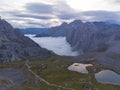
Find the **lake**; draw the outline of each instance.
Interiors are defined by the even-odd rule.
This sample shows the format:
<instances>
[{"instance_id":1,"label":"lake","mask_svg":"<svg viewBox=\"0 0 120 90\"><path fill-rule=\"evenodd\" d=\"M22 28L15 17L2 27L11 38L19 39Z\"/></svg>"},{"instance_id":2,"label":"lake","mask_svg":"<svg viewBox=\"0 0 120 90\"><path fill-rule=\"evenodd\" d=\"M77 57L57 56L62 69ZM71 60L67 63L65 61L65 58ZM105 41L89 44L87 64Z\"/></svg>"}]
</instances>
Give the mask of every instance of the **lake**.
<instances>
[{"instance_id":1,"label":"lake","mask_svg":"<svg viewBox=\"0 0 120 90\"><path fill-rule=\"evenodd\" d=\"M108 84L120 85L120 75L110 70L103 70L95 74L95 77L97 81L101 83Z\"/></svg>"}]
</instances>

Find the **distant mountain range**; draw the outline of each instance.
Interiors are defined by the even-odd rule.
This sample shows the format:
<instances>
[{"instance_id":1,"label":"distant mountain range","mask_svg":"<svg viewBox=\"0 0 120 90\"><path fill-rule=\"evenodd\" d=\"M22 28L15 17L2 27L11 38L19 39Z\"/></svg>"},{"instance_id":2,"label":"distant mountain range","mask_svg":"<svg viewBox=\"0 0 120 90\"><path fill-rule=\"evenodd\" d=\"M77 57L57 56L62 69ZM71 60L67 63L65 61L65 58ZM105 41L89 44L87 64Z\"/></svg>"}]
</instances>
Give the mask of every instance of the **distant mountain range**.
<instances>
[{"instance_id":1,"label":"distant mountain range","mask_svg":"<svg viewBox=\"0 0 120 90\"><path fill-rule=\"evenodd\" d=\"M21 29L20 31L25 34L40 34L45 32L45 30L49 29L47 28L27 28L25 29Z\"/></svg>"},{"instance_id":2,"label":"distant mountain range","mask_svg":"<svg viewBox=\"0 0 120 90\"><path fill-rule=\"evenodd\" d=\"M78 61L82 59L85 60L96 60L101 64L105 66L110 66L120 70L119 67L120 69L120 25L116 24L113 24L105 22L86 22L84 23L80 20L76 20L68 24L66 23L64 23L59 26L50 28L46 30L46 32L36 35L37 37L46 36L50 36L55 37L62 36L66 37L67 43L68 41L71 46L73 51L78 51L80 55L80 56L76 57L78 58Z\"/></svg>"},{"instance_id":3,"label":"distant mountain range","mask_svg":"<svg viewBox=\"0 0 120 90\"><path fill-rule=\"evenodd\" d=\"M73 51L79 51L80 55L81 54L88 52L95 51L101 51L99 52L103 51L116 53L120 53L120 25L116 24L114 24L103 22L88 22L84 23L80 20L76 20L68 24L66 23L64 23L59 26L45 29L46 28L42 29L37 29L36 28L37 32L39 31L40 33L36 35L37 37L50 36L56 37L61 36L65 36L67 40L73 48ZM27 29L26 28L26 32L28 30L28 32L31 31L32 31L32 29ZM36 29L33 29L33 31L34 30Z\"/></svg>"}]
</instances>

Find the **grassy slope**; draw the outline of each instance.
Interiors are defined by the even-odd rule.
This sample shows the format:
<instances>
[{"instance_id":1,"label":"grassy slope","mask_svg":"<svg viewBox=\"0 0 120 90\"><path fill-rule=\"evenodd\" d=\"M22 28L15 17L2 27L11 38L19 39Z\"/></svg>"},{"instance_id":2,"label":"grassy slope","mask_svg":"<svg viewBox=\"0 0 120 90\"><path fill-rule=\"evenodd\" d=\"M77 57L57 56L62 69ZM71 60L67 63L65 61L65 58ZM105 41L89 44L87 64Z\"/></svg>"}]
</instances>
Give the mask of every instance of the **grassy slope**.
<instances>
[{"instance_id":1,"label":"grassy slope","mask_svg":"<svg viewBox=\"0 0 120 90\"><path fill-rule=\"evenodd\" d=\"M66 68L74 62L70 62L68 61L72 58L68 57L57 57L46 60L39 60L31 61L28 63L32 66L31 69L36 73L46 80L50 83L60 85L65 87L74 88L76 90L84 90L86 86L87 88L88 86L92 88L92 90L120 90L120 87L112 85L105 84L101 84L96 81L94 77L94 72L98 72L101 69L105 69L97 63L96 65L94 61L94 67L87 67L88 71L89 69L89 74L83 74L75 72L70 71ZM38 81L37 85L35 82L35 77L30 73L28 71L25 65L24 66L25 61L21 61L19 62L15 62L4 64L2 64L1 63L0 68L16 68L22 70L23 72L28 78L29 79L28 82L27 82L22 85L10 88L12 89L10 90L16 90L16 88L21 88L23 90L35 90L36 88L40 88L42 90L58 90L58 87L55 87L49 86L44 83L40 81ZM94 71L94 68L96 68L96 71ZM60 90L65 90L61 88L60 88Z\"/></svg>"}]
</instances>

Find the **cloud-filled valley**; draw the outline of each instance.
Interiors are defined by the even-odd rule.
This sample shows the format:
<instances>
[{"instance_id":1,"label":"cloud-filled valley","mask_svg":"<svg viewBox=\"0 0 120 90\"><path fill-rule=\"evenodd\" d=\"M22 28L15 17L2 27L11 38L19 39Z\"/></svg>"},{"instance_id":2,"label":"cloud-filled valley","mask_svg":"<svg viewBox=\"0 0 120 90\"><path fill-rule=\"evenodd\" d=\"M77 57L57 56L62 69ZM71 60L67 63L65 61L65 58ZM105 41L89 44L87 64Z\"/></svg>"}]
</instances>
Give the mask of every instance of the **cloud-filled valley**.
<instances>
[{"instance_id":1,"label":"cloud-filled valley","mask_svg":"<svg viewBox=\"0 0 120 90\"><path fill-rule=\"evenodd\" d=\"M34 35L25 35L29 37L37 43L43 48L45 48L52 51L57 54L63 56L76 56L79 54L77 52L73 52L71 47L69 43L68 44L65 37L34 37Z\"/></svg>"}]
</instances>

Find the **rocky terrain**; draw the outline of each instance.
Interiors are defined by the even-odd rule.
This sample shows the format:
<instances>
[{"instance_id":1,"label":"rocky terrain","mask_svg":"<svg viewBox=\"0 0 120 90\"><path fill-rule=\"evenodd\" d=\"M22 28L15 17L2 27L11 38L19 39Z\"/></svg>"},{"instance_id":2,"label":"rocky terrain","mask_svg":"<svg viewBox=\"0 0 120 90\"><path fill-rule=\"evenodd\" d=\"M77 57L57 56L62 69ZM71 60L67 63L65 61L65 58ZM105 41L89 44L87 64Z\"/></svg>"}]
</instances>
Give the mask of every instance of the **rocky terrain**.
<instances>
[{"instance_id":1,"label":"rocky terrain","mask_svg":"<svg viewBox=\"0 0 120 90\"><path fill-rule=\"evenodd\" d=\"M0 72L0 90L7 90L12 87L19 85L21 85L23 83L27 82L27 77L19 70L12 68L8 68L6 69L1 69Z\"/></svg>"},{"instance_id":2,"label":"rocky terrain","mask_svg":"<svg viewBox=\"0 0 120 90\"><path fill-rule=\"evenodd\" d=\"M120 26L115 24L111 24L102 22L84 23L81 22L81 23L78 21L74 21L76 22L71 23L71 27L73 25L74 31L73 31L67 35L67 40L71 45L73 48L73 50L79 50L80 53L84 53L93 51L104 52L116 53L120 53L120 47L119 49L120 41L119 35L120 33ZM74 25L74 23L75 23L77 24Z\"/></svg>"},{"instance_id":3,"label":"rocky terrain","mask_svg":"<svg viewBox=\"0 0 120 90\"><path fill-rule=\"evenodd\" d=\"M51 36L57 37L60 36L65 36L67 40L73 48L73 51L79 51L80 55L81 54L93 51L103 52L104 51L112 53L118 53L119 55L120 51L120 47L119 49L120 43L120 25L116 24L113 24L105 22L85 22L85 23L80 20L76 20L72 22L68 24L69 23L64 23L59 26L50 28L49 31L51 32ZM46 33L48 33L47 31ZM38 34L37 36L39 36Z\"/></svg>"},{"instance_id":4,"label":"rocky terrain","mask_svg":"<svg viewBox=\"0 0 120 90\"><path fill-rule=\"evenodd\" d=\"M54 31L55 32L50 35L56 37L61 36L65 36L67 40L73 48L73 51L79 51L80 55L81 54L93 51L98 51L102 52L103 51L115 53L120 53L120 47L119 49L120 41L120 35L119 37L120 31L120 25L108 23L106 22L86 22L84 23L80 20L76 20L68 24L67 23L63 23L62 25L55 27L50 28L51 33L52 32Z\"/></svg>"},{"instance_id":5,"label":"rocky terrain","mask_svg":"<svg viewBox=\"0 0 120 90\"><path fill-rule=\"evenodd\" d=\"M109 84L103 84L96 81L95 76L94 74L102 70L108 69L114 71L119 74L120 72L120 58L119 49L120 51L119 44L120 39L119 34L119 25L111 24L100 22L88 23L84 23L78 20L71 23L70 24L64 23L61 26L50 28L51 32L44 33L44 35L48 35L56 37L59 36L65 36L67 40L71 45L73 49L73 51L79 51L80 56L74 57L55 56L52 52L42 48L32 40L20 33L18 29L14 29L9 23L4 20L0 20L0 62L1 60L0 67L0 90L120 90L120 86ZM91 66L85 67L89 74L85 74L72 71L68 70L69 66L76 62L81 63L93 64ZM104 23L106 25L103 27ZM13 61L18 61L16 62L11 62ZM35 60L30 60L33 59ZM2 63L5 62L7 63Z\"/></svg>"},{"instance_id":6,"label":"rocky terrain","mask_svg":"<svg viewBox=\"0 0 120 90\"><path fill-rule=\"evenodd\" d=\"M80 72L71 71L67 68L70 66L74 63L76 63L77 58L67 57L63 57L57 56L48 59L36 60L33 61L29 60L24 61L12 62L1 64L0 62L0 90L120 90L120 86L118 84L118 86L110 84L103 84L96 81L94 74L100 71L105 69L110 70L117 72L118 71L113 69L115 68L107 67L107 68L98 63L94 61L86 61L81 63L90 63L93 65L91 66L86 67L86 68L89 73L87 74L80 73ZM81 60L83 60L79 58L79 62ZM78 68L78 66L74 66L77 68Z\"/></svg>"},{"instance_id":7,"label":"rocky terrain","mask_svg":"<svg viewBox=\"0 0 120 90\"><path fill-rule=\"evenodd\" d=\"M66 25L65 28L67 28L66 31L69 32L65 35L68 42L69 42L73 49L73 51L79 51L79 54L81 55L85 55L90 56L85 59L88 59L97 60L99 63L105 66L110 66L120 70L119 67L120 69L120 25L107 23L103 22L95 22L89 23L91 22L84 23L81 21L78 20ZM59 32L59 29L57 32L56 36ZM60 34L61 32L63 30L60 30ZM78 56L80 57L82 56Z\"/></svg>"},{"instance_id":8,"label":"rocky terrain","mask_svg":"<svg viewBox=\"0 0 120 90\"><path fill-rule=\"evenodd\" d=\"M0 19L0 61L3 62L17 61L26 59L30 58L30 59L34 58L38 59L36 58L44 58L51 57L53 54L49 51L40 47L40 46L30 39L31 38L26 37L21 33L20 32L18 29L14 29L9 23L2 19Z\"/></svg>"},{"instance_id":9,"label":"rocky terrain","mask_svg":"<svg viewBox=\"0 0 120 90\"><path fill-rule=\"evenodd\" d=\"M68 41L71 46L73 51L78 51L80 56L77 57L81 57L82 54L85 57L87 57L83 60L96 60L103 65L107 66L111 66L117 68L115 69L119 69L120 67L120 25L116 24L109 23L105 22L83 22L80 20L76 20L72 22L68 24L69 23L63 23L62 25L55 27L50 28L51 32L52 32L51 36L55 37L62 36L66 37L67 43ZM53 32L54 30L54 34Z\"/></svg>"}]
</instances>

